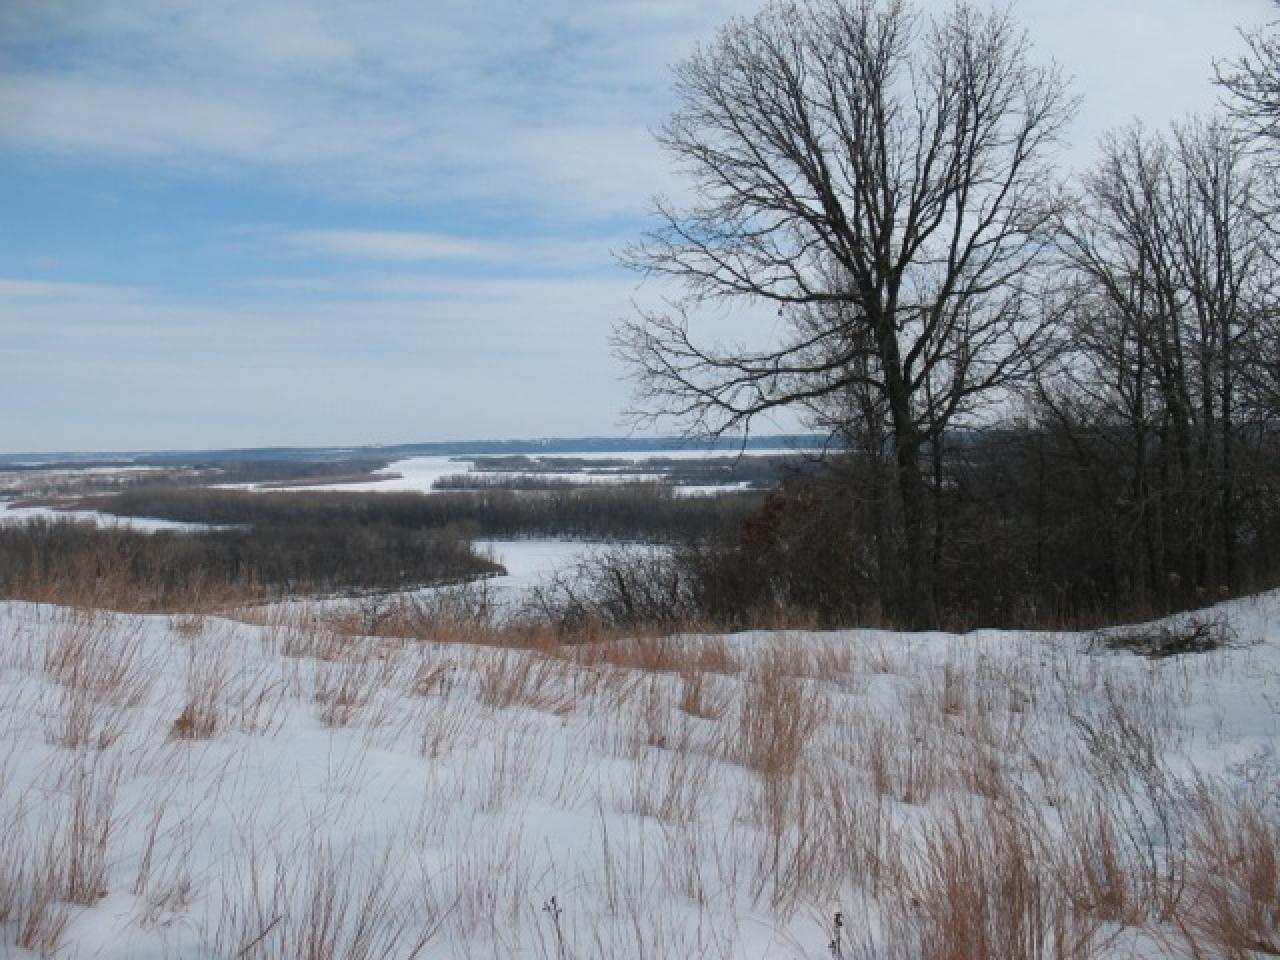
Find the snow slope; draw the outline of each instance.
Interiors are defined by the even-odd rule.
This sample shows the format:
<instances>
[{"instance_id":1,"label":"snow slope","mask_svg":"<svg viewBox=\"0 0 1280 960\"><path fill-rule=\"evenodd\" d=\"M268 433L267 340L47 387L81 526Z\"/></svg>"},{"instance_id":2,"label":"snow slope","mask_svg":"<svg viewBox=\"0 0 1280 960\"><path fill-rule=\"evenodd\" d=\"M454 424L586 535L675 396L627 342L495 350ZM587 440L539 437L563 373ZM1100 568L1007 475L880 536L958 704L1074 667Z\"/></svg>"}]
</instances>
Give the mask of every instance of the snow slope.
<instances>
[{"instance_id":1,"label":"snow slope","mask_svg":"<svg viewBox=\"0 0 1280 960\"><path fill-rule=\"evenodd\" d=\"M275 609L268 619L113 615L18 603L0 604L0 956L160 957L825 958L933 957L938 938L1016 930L1061 948L1033 955L1113 958L1175 956L1190 930L1211 957L1204 904L1229 869L1195 844L1209 810L1260 809L1274 824L1280 797L1280 601L1269 595L1217 609L1235 639L1231 649L1158 661L1094 649L1089 637L986 632L963 636L869 631L620 639L597 646L541 649L341 635L318 608ZM1117 863L1093 858L1109 835Z\"/></svg>"}]
</instances>

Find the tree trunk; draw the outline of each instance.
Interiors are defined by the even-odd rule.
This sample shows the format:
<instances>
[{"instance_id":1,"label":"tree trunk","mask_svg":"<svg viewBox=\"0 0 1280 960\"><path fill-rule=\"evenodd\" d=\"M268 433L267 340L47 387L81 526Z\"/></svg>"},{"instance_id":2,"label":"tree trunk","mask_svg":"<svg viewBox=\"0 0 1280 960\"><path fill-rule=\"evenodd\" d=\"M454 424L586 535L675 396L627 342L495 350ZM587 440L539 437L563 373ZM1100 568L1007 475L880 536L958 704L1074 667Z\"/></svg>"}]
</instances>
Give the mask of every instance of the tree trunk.
<instances>
[{"instance_id":1,"label":"tree trunk","mask_svg":"<svg viewBox=\"0 0 1280 960\"><path fill-rule=\"evenodd\" d=\"M899 485L903 506L906 545L907 587L907 625L913 629L937 628L937 620L932 567L932 540L929 521L929 499L927 486L920 471L919 452L919 440L905 439L899 442L897 460Z\"/></svg>"},{"instance_id":2,"label":"tree trunk","mask_svg":"<svg viewBox=\"0 0 1280 960\"><path fill-rule=\"evenodd\" d=\"M906 624L914 630L937 627L932 560L932 539L929 520L929 491L920 466L921 437L912 414L909 390L902 372L896 335L891 321L880 325L880 342L891 421L893 428L898 484L902 505L906 551L907 597Z\"/></svg>"}]
</instances>

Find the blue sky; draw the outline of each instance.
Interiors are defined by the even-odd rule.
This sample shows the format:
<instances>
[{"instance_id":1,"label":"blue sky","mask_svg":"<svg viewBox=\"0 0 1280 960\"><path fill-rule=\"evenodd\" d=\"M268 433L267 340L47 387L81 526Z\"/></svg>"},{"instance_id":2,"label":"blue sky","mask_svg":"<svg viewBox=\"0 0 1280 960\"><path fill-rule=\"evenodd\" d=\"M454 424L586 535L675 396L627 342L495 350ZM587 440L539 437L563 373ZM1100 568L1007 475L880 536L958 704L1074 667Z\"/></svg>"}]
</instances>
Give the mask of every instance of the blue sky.
<instances>
[{"instance_id":1,"label":"blue sky","mask_svg":"<svg viewBox=\"0 0 1280 960\"><path fill-rule=\"evenodd\" d=\"M613 320L661 294L615 267L611 253L643 229L649 197L681 188L648 134L672 108L668 69L729 17L758 7L748 0L548 0L261 0L254 2L147 0L0 0L0 403L4 411L0 451L330 444L617 433L630 390L607 346ZM1086 164L1100 133L1137 115L1154 126L1214 104L1210 60L1239 50L1234 25L1264 22L1274 9L1267 0L1023 0L1013 5L1044 59L1058 59L1085 100L1064 163Z\"/></svg>"}]
</instances>

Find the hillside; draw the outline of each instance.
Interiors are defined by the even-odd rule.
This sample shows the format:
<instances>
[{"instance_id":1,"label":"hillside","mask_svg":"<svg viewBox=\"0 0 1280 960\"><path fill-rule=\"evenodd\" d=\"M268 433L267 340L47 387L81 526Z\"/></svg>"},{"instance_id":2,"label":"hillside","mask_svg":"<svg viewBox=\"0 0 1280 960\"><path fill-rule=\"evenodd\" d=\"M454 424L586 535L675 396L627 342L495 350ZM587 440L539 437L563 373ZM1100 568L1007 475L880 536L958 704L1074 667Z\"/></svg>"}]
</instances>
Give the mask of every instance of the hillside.
<instances>
[{"instance_id":1,"label":"hillside","mask_svg":"<svg viewBox=\"0 0 1280 960\"><path fill-rule=\"evenodd\" d=\"M1280 599L1273 595L1219 607L1204 624L1228 646L1205 653L1149 659L1081 635L833 633L611 638L560 646L535 633L483 634L445 623L425 639L352 636L336 613L314 604L245 612L239 618L128 616L16 603L0 606L0 953L10 957L489 958L1104 958L1194 955L1245 958L1280 947L1277 736L1280 732ZM1144 630L1153 639L1186 634L1186 623Z\"/></svg>"}]
</instances>

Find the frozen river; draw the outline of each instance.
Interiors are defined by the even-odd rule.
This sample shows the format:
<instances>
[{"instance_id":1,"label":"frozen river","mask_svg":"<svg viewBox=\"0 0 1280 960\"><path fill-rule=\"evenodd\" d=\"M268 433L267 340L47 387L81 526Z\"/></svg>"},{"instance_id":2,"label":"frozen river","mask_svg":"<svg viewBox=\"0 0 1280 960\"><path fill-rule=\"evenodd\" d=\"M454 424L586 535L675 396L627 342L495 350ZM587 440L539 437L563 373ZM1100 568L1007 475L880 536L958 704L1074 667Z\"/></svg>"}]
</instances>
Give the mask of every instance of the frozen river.
<instances>
[{"instance_id":1,"label":"frozen river","mask_svg":"<svg viewBox=\"0 0 1280 960\"><path fill-rule=\"evenodd\" d=\"M637 482L660 482L667 476L656 461L712 461L730 464L744 458L797 456L796 450L778 448L738 451L682 450L610 453L559 453L547 456L531 455L527 458L534 464L549 460L570 460L584 462L584 468L575 471L549 472L543 469L477 469L487 458L482 456L470 457L426 456L395 461L373 475L379 479L352 483L323 484L288 487L289 491L306 492L440 493L440 480L474 473L495 480L532 477L551 482L594 484ZM742 484L733 483L719 486L708 485L676 487L677 494L694 495L741 489ZM259 490L280 490L269 485L237 485ZM601 463L600 468L589 466L593 462Z\"/></svg>"}]
</instances>

